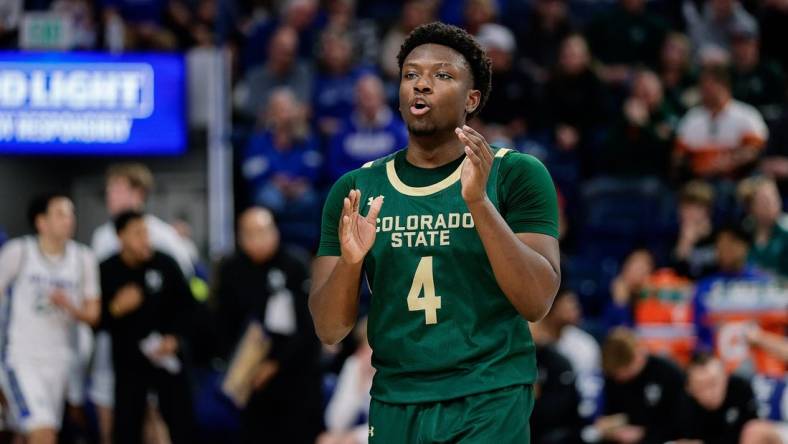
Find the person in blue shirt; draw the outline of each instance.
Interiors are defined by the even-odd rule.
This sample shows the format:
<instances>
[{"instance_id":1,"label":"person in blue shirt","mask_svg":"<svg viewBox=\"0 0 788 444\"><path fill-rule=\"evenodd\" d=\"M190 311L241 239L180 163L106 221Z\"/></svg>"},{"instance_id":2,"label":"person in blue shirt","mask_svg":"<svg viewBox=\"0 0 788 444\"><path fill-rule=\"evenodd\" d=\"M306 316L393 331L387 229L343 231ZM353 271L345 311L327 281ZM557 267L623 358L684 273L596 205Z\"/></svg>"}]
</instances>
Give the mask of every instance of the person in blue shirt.
<instances>
[{"instance_id":1,"label":"person in blue shirt","mask_svg":"<svg viewBox=\"0 0 788 444\"><path fill-rule=\"evenodd\" d=\"M367 162L387 155L407 146L407 131L403 121L386 105L383 84L377 76L370 74L361 77L356 84L355 93L355 109L345 120L339 132L331 139L328 162L328 175L331 182L335 181L345 173L360 167Z\"/></svg>"},{"instance_id":2,"label":"person in blue shirt","mask_svg":"<svg viewBox=\"0 0 788 444\"><path fill-rule=\"evenodd\" d=\"M338 131L342 118L351 114L354 107L354 89L359 78L374 71L369 67L356 65L354 61L354 45L349 34L330 29L322 33L319 57L319 70L315 79L313 101L314 116L321 133L325 135L334 135Z\"/></svg>"},{"instance_id":3,"label":"person in blue shirt","mask_svg":"<svg viewBox=\"0 0 788 444\"><path fill-rule=\"evenodd\" d=\"M715 326L710 315L719 312L730 312L736 310L749 310L758 306L760 302L752 299L754 294L752 290L760 286L766 287L771 281L770 276L750 265L747 260L752 241L752 234L737 224L726 224L717 231L716 246L718 266L718 272L698 282L693 303L694 319L697 337L697 349L707 351L713 350L715 343Z\"/></svg>"},{"instance_id":4,"label":"person in blue shirt","mask_svg":"<svg viewBox=\"0 0 788 444\"><path fill-rule=\"evenodd\" d=\"M247 183L251 202L269 208L281 222L283 239L309 248L317 239L320 208L320 203L315 187L323 160L317 141L310 132L303 105L296 98L292 91L286 88L273 90L262 120L262 129L251 136L242 156L241 165L242 174Z\"/></svg>"}]
</instances>

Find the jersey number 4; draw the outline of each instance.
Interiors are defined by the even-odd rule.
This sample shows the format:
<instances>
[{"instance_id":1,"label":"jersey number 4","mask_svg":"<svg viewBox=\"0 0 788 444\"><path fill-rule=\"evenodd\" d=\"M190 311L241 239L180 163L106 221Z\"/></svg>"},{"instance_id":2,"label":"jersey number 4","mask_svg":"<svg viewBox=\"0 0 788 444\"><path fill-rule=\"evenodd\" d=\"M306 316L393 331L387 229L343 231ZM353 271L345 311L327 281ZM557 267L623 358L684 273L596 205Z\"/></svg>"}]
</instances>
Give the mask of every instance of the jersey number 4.
<instances>
[{"instance_id":1,"label":"jersey number 4","mask_svg":"<svg viewBox=\"0 0 788 444\"><path fill-rule=\"evenodd\" d=\"M437 323L437 310L441 308L441 297L436 295L435 286L433 275L433 259L430 255L426 257L422 257L418 265L407 299L408 307L410 311L415 311L424 310L425 318L425 324L429 325ZM419 297L423 289L424 297Z\"/></svg>"}]
</instances>

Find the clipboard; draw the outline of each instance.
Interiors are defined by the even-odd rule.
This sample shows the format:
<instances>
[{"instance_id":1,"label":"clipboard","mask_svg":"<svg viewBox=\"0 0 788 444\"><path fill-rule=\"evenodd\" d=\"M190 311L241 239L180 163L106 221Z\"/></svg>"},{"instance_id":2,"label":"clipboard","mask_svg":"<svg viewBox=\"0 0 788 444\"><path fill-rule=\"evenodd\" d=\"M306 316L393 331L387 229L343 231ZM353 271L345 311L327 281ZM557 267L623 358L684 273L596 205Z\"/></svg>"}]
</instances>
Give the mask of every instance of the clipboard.
<instances>
[{"instance_id":1,"label":"clipboard","mask_svg":"<svg viewBox=\"0 0 788 444\"><path fill-rule=\"evenodd\" d=\"M253 380L259 365L267 356L271 348L271 340L265 333L260 322L254 321L249 323L236 348L221 386L221 390L234 404L237 408L242 409L246 406L253 391Z\"/></svg>"}]
</instances>

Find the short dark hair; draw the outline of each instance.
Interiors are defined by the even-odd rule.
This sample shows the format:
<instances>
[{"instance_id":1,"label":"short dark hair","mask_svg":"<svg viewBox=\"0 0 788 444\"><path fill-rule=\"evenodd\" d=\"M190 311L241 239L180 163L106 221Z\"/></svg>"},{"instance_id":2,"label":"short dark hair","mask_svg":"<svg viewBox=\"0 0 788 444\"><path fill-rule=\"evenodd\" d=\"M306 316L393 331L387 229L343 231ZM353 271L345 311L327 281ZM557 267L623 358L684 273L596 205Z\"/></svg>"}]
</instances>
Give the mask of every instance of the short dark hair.
<instances>
[{"instance_id":1,"label":"short dark hair","mask_svg":"<svg viewBox=\"0 0 788 444\"><path fill-rule=\"evenodd\" d=\"M473 79L473 88L481 91L481 99L476 109L468 115L468 119L478 114L487 102L491 88L491 81L492 71L490 59L475 39L466 31L458 27L439 22L434 22L416 27L407 37L401 47L397 57L400 73L405 60L414 48L426 44L437 44L446 46L460 53L469 65Z\"/></svg>"},{"instance_id":2,"label":"short dark hair","mask_svg":"<svg viewBox=\"0 0 788 444\"><path fill-rule=\"evenodd\" d=\"M130 223L136 220L143 219L145 215L142 212L134 210L128 210L122 212L115 217L113 222L115 229L118 234L122 232Z\"/></svg>"},{"instance_id":3,"label":"short dark hair","mask_svg":"<svg viewBox=\"0 0 788 444\"><path fill-rule=\"evenodd\" d=\"M37 233L36 220L38 216L46 214L52 201L59 198L63 198L70 199L65 193L55 192L47 193L36 195L30 202L27 213L28 222L33 232Z\"/></svg>"},{"instance_id":4,"label":"short dark hair","mask_svg":"<svg viewBox=\"0 0 788 444\"><path fill-rule=\"evenodd\" d=\"M711 351L706 349L702 349L695 352L692 356L687 366L687 370L697 367L702 367L715 360L716 358L715 354Z\"/></svg>"},{"instance_id":5,"label":"short dark hair","mask_svg":"<svg viewBox=\"0 0 788 444\"><path fill-rule=\"evenodd\" d=\"M717 229L715 239L719 237L721 234L726 233L745 243L750 247L754 241L754 233L744 223L737 221L728 221L721 224Z\"/></svg>"}]
</instances>

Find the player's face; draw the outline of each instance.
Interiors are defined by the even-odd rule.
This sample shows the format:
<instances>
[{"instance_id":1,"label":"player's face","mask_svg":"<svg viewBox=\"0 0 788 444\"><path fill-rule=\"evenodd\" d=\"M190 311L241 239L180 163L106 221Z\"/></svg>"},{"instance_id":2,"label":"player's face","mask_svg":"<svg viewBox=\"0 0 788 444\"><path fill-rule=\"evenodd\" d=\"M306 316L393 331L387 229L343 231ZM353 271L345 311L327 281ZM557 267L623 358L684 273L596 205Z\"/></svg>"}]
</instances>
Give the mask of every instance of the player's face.
<instances>
[{"instance_id":1,"label":"player's face","mask_svg":"<svg viewBox=\"0 0 788 444\"><path fill-rule=\"evenodd\" d=\"M125 228L118 234L122 250L138 261L143 262L151 257L153 252L149 239L148 230L144 218L133 220L127 224Z\"/></svg>"},{"instance_id":2,"label":"player's face","mask_svg":"<svg viewBox=\"0 0 788 444\"><path fill-rule=\"evenodd\" d=\"M40 227L41 234L50 236L59 240L66 240L73 237L76 223L73 204L69 198L57 198L50 201L47 211L42 218L42 223Z\"/></svg>"},{"instance_id":3,"label":"player's face","mask_svg":"<svg viewBox=\"0 0 788 444\"><path fill-rule=\"evenodd\" d=\"M108 179L106 187L106 204L110 215L116 215L124 211L131 210L137 210L141 209L144 199L140 191L132 187L130 183L126 178L120 177L112 177Z\"/></svg>"},{"instance_id":4,"label":"player's face","mask_svg":"<svg viewBox=\"0 0 788 444\"><path fill-rule=\"evenodd\" d=\"M473 111L479 105L480 91L472 89L473 81L471 72L467 62L461 54L446 46L435 44L424 44L413 49L404 61L401 76L399 95L401 114L408 127L410 133L415 136L430 136L437 133L453 132L455 128L464 124L466 113Z\"/></svg>"}]
</instances>

